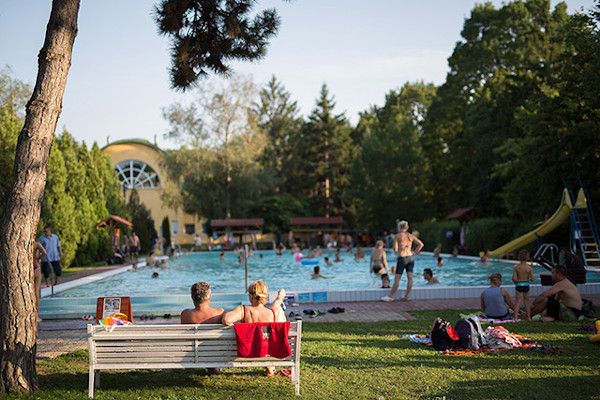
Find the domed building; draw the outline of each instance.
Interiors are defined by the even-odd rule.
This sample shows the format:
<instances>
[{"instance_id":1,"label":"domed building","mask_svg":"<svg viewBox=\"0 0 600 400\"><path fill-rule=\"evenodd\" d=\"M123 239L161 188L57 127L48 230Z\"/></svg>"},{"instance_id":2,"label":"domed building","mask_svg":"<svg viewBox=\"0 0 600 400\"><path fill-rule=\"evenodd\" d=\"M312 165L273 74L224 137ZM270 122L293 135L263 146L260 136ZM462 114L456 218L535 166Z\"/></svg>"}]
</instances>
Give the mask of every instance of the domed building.
<instances>
[{"instance_id":1,"label":"domed building","mask_svg":"<svg viewBox=\"0 0 600 400\"><path fill-rule=\"evenodd\" d=\"M156 232L160 235L163 218L167 216L171 225L171 238L178 245L193 245L196 234L200 235L203 243L207 243L207 237L202 232L202 220L196 216L184 212L181 208L173 209L164 205L161 197L164 187L169 184L167 174L161 165L165 152L155 145L145 140L139 139L130 139L111 142L102 149L103 154L109 155L117 172L124 191L126 200L128 200L132 189L136 189L143 204L148 208L155 223Z\"/></svg>"}]
</instances>

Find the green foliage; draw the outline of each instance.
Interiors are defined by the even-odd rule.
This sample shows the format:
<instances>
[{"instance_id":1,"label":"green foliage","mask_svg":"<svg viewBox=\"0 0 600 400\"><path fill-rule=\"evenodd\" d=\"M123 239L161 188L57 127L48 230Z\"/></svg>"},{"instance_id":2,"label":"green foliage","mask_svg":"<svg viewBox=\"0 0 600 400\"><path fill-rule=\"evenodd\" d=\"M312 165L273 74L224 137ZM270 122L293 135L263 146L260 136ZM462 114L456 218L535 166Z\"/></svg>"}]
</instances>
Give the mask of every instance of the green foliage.
<instances>
[{"instance_id":1,"label":"green foliage","mask_svg":"<svg viewBox=\"0 0 600 400\"><path fill-rule=\"evenodd\" d=\"M467 225L466 236L466 241L468 248L468 253L474 255L479 255L479 253L487 249L492 250L518 237L515 232L519 222L509 218L495 217L490 218L483 218L472 221Z\"/></svg>"},{"instance_id":2,"label":"green foliage","mask_svg":"<svg viewBox=\"0 0 600 400\"><path fill-rule=\"evenodd\" d=\"M296 101L292 101L290 93L286 91L282 84L274 76L259 93L260 101L251 111L255 116L258 127L263 131L267 142L260 160L265 169L273 171L275 191L279 192L287 173L284 169L285 160L294 150L289 144L290 133L298 131L301 125L301 120L297 117L298 109Z\"/></svg>"},{"instance_id":3,"label":"green foliage","mask_svg":"<svg viewBox=\"0 0 600 400\"><path fill-rule=\"evenodd\" d=\"M0 72L0 113L6 113L11 116L18 119L23 120L25 116L25 106L30 96L32 90L30 86L13 77L13 71L9 66L5 66Z\"/></svg>"},{"instance_id":4,"label":"green foliage","mask_svg":"<svg viewBox=\"0 0 600 400\"><path fill-rule=\"evenodd\" d=\"M290 219L296 217L309 216L304 204L297 198L289 194L281 194L266 197L249 203L246 207L246 211L245 216L249 218L259 216L264 219L263 231L276 234L283 234L289 232L291 228Z\"/></svg>"},{"instance_id":5,"label":"green foliage","mask_svg":"<svg viewBox=\"0 0 600 400\"><path fill-rule=\"evenodd\" d=\"M162 222L161 226L161 230L162 236L165 240L167 247L171 245L171 229L170 222L168 216L165 216Z\"/></svg>"},{"instance_id":6,"label":"green foliage","mask_svg":"<svg viewBox=\"0 0 600 400\"><path fill-rule=\"evenodd\" d=\"M503 162L496 165L496 173L508 181L502 193L502 198L511 215L521 219L529 213L540 215L554 212L562 189L561 176L579 176L592 195L592 204L600 204L600 191L595 183L600 179L600 104L597 93L600 88L598 73L600 65L600 35L594 22L587 16L579 15L571 19L554 33L554 41L566 44L557 51L548 69L547 79L516 113L516 122L524 131L524 135L506 143L496 151L503 156ZM536 191L527 190L535 181Z\"/></svg>"},{"instance_id":7,"label":"green foliage","mask_svg":"<svg viewBox=\"0 0 600 400\"><path fill-rule=\"evenodd\" d=\"M211 72L223 74L229 73L229 67L225 63L231 60L256 60L264 57L269 39L277 33L279 25L279 19L274 9L266 10L250 19L255 0L243 0L234 2L222 0L199 0L193 1L171 0L162 0L155 8L155 17L160 33L171 37L172 49L171 83L174 88L185 90L200 78L205 77Z\"/></svg>"},{"instance_id":8,"label":"green foliage","mask_svg":"<svg viewBox=\"0 0 600 400\"><path fill-rule=\"evenodd\" d=\"M358 219L361 225L375 231L392 230L398 217L412 221L423 221L429 218L428 203L432 197L428 187L428 168L420 141L421 123L435 94L435 87L431 84L418 83L412 84L407 83L398 91L391 91L386 97L386 103L382 108L375 107L372 114L364 114L360 123L366 127L362 145L353 163L351 183L348 193L357 206Z\"/></svg>"},{"instance_id":9,"label":"green foliage","mask_svg":"<svg viewBox=\"0 0 600 400\"><path fill-rule=\"evenodd\" d=\"M424 224L419 227L420 239L425 244L424 251L433 251L439 242L442 244L442 248L441 252L446 253L452 253L454 246L459 244L460 240L460 224L457 220L450 221L437 221ZM447 237L447 232L452 231L452 237Z\"/></svg>"},{"instance_id":10,"label":"green foliage","mask_svg":"<svg viewBox=\"0 0 600 400\"><path fill-rule=\"evenodd\" d=\"M166 136L179 142L190 144L176 151L167 152L165 166L172 180L177 182L177 187L167 189L165 197L169 206L183 205L188 212L200 215L208 219L240 216L245 201L258 199L266 193L272 193L274 185L271 172L262 167L259 160L265 146L264 133L256 127L255 114L250 112L249 107L255 100L255 90L252 81L241 77L231 77L226 87L210 86L197 91L198 99L188 107L177 104L167 109L164 114L170 123L170 130Z\"/></svg>"},{"instance_id":11,"label":"green foliage","mask_svg":"<svg viewBox=\"0 0 600 400\"><path fill-rule=\"evenodd\" d=\"M108 216L107 199L111 197L116 204L122 203L118 181L111 164L101 154L96 143L90 153L85 144L78 144L68 132L64 131L55 141L51 151L46 185L39 225L39 230L48 223L61 240L63 255L61 262L66 268L70 265L85 265L98 260L103 260L111 249L107 229L97 229L94 225Z\"/></svg>"},{"instance_id":12,"label":"green foliage","mask_svg":"<svg viewBox=\"0 0 600 400\"><path fill-rule=\"evenodd\" d=\"M154 221L151 216L150 212L140 200L136 189L132 189L130 195L129 200L127 204L127 208L131 217L130 221L133 225L133 230L139 238L140 242L140 253L148 253L150 250L150 246L152 239L157 238L157 234Z\"/></svg>"},{"instance_id":13,"label":"green foliage","mask_svg":"<svg viewBox=\"0 0 600 400\"><path fill-rule=\"evenodd\" d=\"M31 88L19 80L12 77L13 71L7 66L0 70L0 216L2 216L7 199L13 182L14 164L17 140L19 134L23 126L24 111L26 102L31 93Z\"/></svg>"},{"instance_id":14,"label":"green foliage","mask_svg":"<svg viewBox=\"0 0 600 400\"><path fill-rule=\"evenodd\" d=\"M441 99L432 106L431 120L427 123L428 132L447 146L450 158L441 156L452 167L445 171L440 164L435 166L436 173L449 180L455 187L449 194L453 196L457 206L475 206L492 215L504 215L506 203L500 196L507 181L508 176L494 173L495 165L501 162L503 154L496 150L512 140L525 137L522 124L515 123L515 114L540 88L551 74L551 68L556 55L565 45L565 40L558 40L554 33L561 29L567 19L566 8L560 4L550 13L550 2L546 0L532 0L509 2L496 10L491 3L476 6L471 15L465 22L462 33L464 40L458 43L449 61L450 69L446 82L440 89ZM534 184L536 176L522 174L530 184ZM531 163L526 157L521 157L522 162Z\"/></svg>"},{"instance_id":15,"label":"green foliage","mask_svg":"<svg viewBox=\"0 0 600 400\"><path fill-rule=\"evenodd\" d=\"M289 144L292 150L288 155L284 168L287 172L287 177L284 188L286 192L302 196L307 202L310 214L314 216L339 215L347 217L348 205L343 194L350 184L350 166L354 151L350 134L350 126L344 114L334 115L335 101L329 93L327 86L323 85L315 108L300 130L290 132Z\"/></svg>"},{"instance_id":16,"label":"green foliage","mask_svg":"<svg viewBox=\"0 0 600 400\"><path fill-rule=\"evenodd\" d=\"M14 161L18 136L23 124L22 120L15 116L10 114L7 110L2 108L0 111L0 216L2 216L7 199L12 185L14 168Z\"/></svg>"}]
</instances>

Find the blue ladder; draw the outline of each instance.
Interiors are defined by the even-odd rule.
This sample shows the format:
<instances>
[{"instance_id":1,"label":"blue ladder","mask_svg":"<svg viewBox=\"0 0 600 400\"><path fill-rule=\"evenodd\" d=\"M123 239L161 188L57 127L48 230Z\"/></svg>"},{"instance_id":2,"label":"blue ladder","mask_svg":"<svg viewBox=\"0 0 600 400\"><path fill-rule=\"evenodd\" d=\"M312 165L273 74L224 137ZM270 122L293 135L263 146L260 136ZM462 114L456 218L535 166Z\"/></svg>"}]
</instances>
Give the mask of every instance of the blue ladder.
<instances>
[{"instance_id":1,"label":"blue ladder","mask_svg":"<svg viewBox=\"0 0 600 400\"><path fill-rule=\"evenodd\" d=\"M589 194L579 178L575 176L562 178L563 183L569 194L573 207L571 211L571 252L576 253L578 246L582 256L582 260L587 269L600 270L600 238L596 224ZM578 188L582 191L585 197L586 204L586 208L576 208L577 197L569 185L570 184L576 183Z\"/></svg>"}]
</instances>

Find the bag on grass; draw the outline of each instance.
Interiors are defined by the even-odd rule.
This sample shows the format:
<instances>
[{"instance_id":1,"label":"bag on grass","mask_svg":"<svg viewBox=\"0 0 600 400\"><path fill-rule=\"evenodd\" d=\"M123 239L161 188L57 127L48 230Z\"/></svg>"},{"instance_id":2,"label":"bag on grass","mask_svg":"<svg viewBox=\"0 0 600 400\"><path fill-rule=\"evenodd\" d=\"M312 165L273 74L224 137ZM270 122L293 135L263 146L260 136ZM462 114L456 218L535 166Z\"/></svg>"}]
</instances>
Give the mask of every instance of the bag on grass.
<instances>
[{"instance_id":1,"label":"bag on grass","mask_svg":"<svg viewBox=\"0 0 600 400\"><path fill-rule=\"evenodd\" d=\"M430 339L434 348L437 350L447 350L455 347L455 344L459 337L456 331L449 322L445 321L438 317L434 321L430 335Z\"/></svg>"},{"instance_id":2,"label":"bag on grass","mask_svg":"<svg viewBox=\"0 0 600 400\"><path fill-rule=\"evenodd\" d=\"M455 347L462 348L468 348L474 350L478 349L482 346L486 345L487 341L478 319L477 317L470 317L459 320L455 325L455 329L459 337Z\"/></svg>"},{"instance_id":3,"label":"bag on grass","mask_svg":"<svg viewBox=\"0 0 600 400\"><path fill-rule=\"evenodd\" d=\"M581 315L582 315L586 317L591 318L595 317L595 312L593 304L591 300L587 299L582 299L582 304Z\"/></svg>"}]
</instances>

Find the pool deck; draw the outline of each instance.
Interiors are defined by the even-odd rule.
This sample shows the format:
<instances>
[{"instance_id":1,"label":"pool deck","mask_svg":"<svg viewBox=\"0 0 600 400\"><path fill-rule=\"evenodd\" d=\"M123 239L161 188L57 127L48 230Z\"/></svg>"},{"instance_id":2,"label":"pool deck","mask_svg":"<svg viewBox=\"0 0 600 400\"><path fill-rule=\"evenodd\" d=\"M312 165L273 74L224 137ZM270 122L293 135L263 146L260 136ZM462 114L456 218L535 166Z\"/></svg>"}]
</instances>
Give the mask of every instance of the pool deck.
<instances>
[{"instance_id":1,"label":"pool deck","mask_svg":"<svg viewBox=\"0 0 600 400\"><path fill-rule=\"evenodd\" d=\"M376 322L414 320L415 318L409 311L448 309L478 309L480 305L480 298L465 298L463 299L424 299L407 301L396 301L389 303L379 301L361 302L317 303L310 303L300 304L295 307L288 307L287 314L293 311L301 313L306 309L325 311L335 307L341 307L345 309L344 313L335 314L329 313L312 318L304 314L303 321L310 323L343 321L348 322ZM87 348L87 334L86 327L89 321L72 320L44 320L38 326L37 353L37 359L52 358L78 350ZM158 318L150 322L135 319L135 324L176 324L180 322L178 316L168 319ZM585 295L596 304L600 304L600 295Z\"/></svg>"},{"instance_id":2,"label":"pool deck","mask_svg":"<svg viewBox=\"0 0 600 400\"><path fill-rule=\"evenodd\" d=\"M399 300L389 303L378 301L359 301L316 303L302 303L293 307L289 306L286 311L287 316L292 312L303 314L304 310L310 309L328 313L311 318L307 315L303 315L303 322L375 322L415 320L410 311L427 310L456 309L480 309L480 298L475 298L463 298L415 299L407 302ZM52 358L78 350L87 348L87 325L91 322L78 319L49 319L39 323L38 328L37 351L37 359L43 359ZM128 265L115 265L83 270L62 280L63 283L100 274L109 273L113 270L126 267ZM179 317L174 315L171 319L157 318L151 321L134 320L134 324L179 324ZM590 299L595 305L600 304L600 294L587 294L582 297ZM336 307L340 307L346 310L342 313L330 313L326 311ZM402 284L398 296L404 290Z\"/></svg>"}]
</instances>

